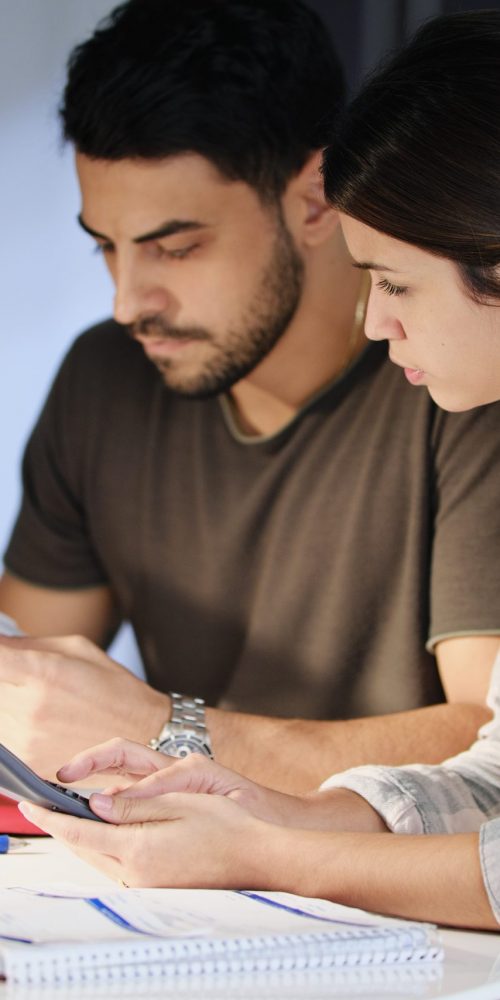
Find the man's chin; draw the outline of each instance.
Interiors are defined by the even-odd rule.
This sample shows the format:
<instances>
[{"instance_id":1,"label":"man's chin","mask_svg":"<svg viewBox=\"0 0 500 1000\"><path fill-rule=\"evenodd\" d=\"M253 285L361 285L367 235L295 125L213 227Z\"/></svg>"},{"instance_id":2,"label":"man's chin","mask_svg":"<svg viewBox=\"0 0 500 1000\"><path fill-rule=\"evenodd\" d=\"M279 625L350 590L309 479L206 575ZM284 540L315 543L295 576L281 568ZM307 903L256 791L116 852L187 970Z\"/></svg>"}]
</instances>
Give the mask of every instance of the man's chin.
<instances>
[{"instance_id":1,"label":"man's chin","mask_svg":"<svg viewBox=\"0 0 500 1000\"><path fill-rule=\"evenodd\" d=\"M194 400L204 400L213 398L229 390L234 381L230 379L209 377L203 374L196 376L182 376L178 373L174 372L171 367L157 363L156 366L166 387L172 392L184 398Z\"/></svg>"}]
</instances>

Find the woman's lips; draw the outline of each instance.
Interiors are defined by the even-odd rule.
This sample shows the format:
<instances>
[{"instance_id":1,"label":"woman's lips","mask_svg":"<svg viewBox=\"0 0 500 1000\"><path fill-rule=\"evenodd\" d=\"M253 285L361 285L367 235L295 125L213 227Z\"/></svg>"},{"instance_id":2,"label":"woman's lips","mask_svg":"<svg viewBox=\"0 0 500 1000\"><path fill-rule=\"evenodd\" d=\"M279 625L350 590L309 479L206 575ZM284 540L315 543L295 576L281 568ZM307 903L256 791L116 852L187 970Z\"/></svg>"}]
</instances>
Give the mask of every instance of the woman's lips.
<instances>
[{"instance_id":1,"label":"woman's lips","mask_svg":"<svg viewBox=\"0 0 500 1000\"><path fill-rule=\"evenodd\" d=\"M418 369L405 367L404 372L405 376L410 383L414 385L421 383L425 376L425 372L421 369Z\"/></svg>"}]
</instances>

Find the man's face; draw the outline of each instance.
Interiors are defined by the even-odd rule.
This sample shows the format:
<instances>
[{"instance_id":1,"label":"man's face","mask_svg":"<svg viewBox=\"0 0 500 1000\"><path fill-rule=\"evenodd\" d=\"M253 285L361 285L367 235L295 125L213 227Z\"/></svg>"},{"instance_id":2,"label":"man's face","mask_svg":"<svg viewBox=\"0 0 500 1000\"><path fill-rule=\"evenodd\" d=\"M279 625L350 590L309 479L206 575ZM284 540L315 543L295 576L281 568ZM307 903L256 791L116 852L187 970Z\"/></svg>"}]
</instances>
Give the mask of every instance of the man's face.
<instances>
[{"instance_id":1,"label":"man's face","mask_svg":"<svg viewBox=\"0 0 500 1000\"><path fill-rule=\"evenodd\" d=\"M167 386L186 396L201 397L223 392L250 372L268 354L289 325L300 301L304 265L277 205L264 206L255 191L244 183L227 181L203 156L184 154L163 160L92 160L78 153L76 159L82 195L81 222L102 250L116 289L114 314L117 321L126 325L161 373Z\"/></svg>"}]
</instances>

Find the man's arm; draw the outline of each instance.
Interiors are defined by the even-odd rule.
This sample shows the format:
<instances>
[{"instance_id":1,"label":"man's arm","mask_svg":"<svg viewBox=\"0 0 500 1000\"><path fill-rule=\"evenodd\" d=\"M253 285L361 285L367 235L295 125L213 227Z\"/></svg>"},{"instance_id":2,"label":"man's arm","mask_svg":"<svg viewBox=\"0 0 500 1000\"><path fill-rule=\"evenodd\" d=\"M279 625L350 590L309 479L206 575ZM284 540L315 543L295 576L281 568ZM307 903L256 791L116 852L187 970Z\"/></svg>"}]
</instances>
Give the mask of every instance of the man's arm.
<instances>
[{"instance_id":1,"label":"man's arm","mask_svg":"<svg viewBox=\"0 0 500 1000\"><path fill-rule=\"evenodd\" d=\"M118 735L144 743L159 733L170 712L169 698L131 675L88 641L79 637L52 639L0 640L0 681L3 687L0 703L0 726L5 744L44 775L50 778L63 760L84 748ZM221 763L282 791L299 792L312 789L332 773L366 763L397 764L413 762L435 763L464 749L474 741L479 727L491 716L483 704L452 703L386 716L338 722L278 719L210 709L206 713L216 756ZM476 651L485 657L485 668L477 674L483 679L487 660L491 669L493 652L491 644L478 637ZM17 609L10 606L11 613L16 617Z\"/></svg>"},{"instance_id":2,"label":"man's arm","mask_svg":"<svg viewBox=\"0 0 500 1000\"><path fill-rule=\"evenodd\" d=\"M14 619L22 630L29 635L38 636L58 636L79 634L91 640L100 646L104 646L119 623L111 591L107 586L100 586L74 590L53 589L34 585L5 572L0 579L0 610Z\"/></svg>"},{"instance_id":3,"label":"man's arm","mask_svg":"<svg viewBox=\"0 0 500 1000\"><path fill-rule=\"evenodd\" d=\"M493 663L499 650L500 637L479 635L456 638L441 642L436 648L436 658L448 702L411 711L360 719L330 722L302 720L281 720L208 710L207 717L217 760L255 780L266 783L283 791L300 792L310 789L332 774L366 763L398 765L411 762L437 763L466 749L476 738L478 729L492 716L485 704Z\"/></svg>"},{"instance_id":4,"label":"man's arm","mask_svg":"<svg viewBox=\"0 0 500 1000\"><path fill-rule=\"evenodd\" d=\"M469 702L479 704L485 704L490 682L492 666L496 656L500 650L500 635L460 636L441 641L434 648L441 681L448 702Z\"/></svg>"},{"instance_id":5,"label":"man's arm","mask_svg":"<svg viewBox=\"0 0 500 1000\"><path fill-rule=\"evenodd\" d=\"M209 710L207 716L216 758L227 767L238 770L254 781L263 782L276 789L296 794L315 788L330 775L346 769L368 763L400 765L413 762L436 763L467 748L474 740L481 725L491 717L489 711L483 706L471 704L441 704L402 713L343 721L286 720Z\"/></svg>"}]
</instances>

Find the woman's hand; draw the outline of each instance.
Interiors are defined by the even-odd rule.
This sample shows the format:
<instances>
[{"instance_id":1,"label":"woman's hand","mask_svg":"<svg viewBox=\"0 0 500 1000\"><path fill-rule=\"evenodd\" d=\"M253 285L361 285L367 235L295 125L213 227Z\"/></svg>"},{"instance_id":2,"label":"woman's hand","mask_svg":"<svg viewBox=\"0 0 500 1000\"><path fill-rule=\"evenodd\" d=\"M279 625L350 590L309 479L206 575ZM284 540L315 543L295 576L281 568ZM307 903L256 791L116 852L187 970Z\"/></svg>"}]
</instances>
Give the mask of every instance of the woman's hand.
<instances>
[{"instance_id":1,"label":"woman's hand","mask_svg":"<svg viewBox=\"0 0 500 1000\"><path fill-rule=\"evenodd\" d=\"M382 819L368 803L357 794L342 788L313 792L306 795L292 796L260 785L198 754L192 754L183 759L170 757L131 741L116 738L79 754L58 771L58 779L64 782L81 781L98 773L124 776L133 783L124 788L109 788L90 797L90 806L96 814L112 823L129 822L126 808L121 805L123 799L142 799L152 802L156 797L171 793L190 793L225 797L240 805L257 818L278 825L306 829L338 831L343 830L374 832L386 830ZM149 817L147 804L141 814L141 822L151 821L155 816L153 803Z\"/></svg>"},{"instance_id":2,"label":"woman's hand","mask_svg":"<svg viewBox=\"0 0 500 1000\"><path fill-rule=\"evenodd\" d=\"M132 782L165 768L176 759L169 757L139 743L126 739L114 738L85 750L77 754L57 771L57 779L64 783L70 783L76 781L81 781L96 774L114 774L122 776Z\"/></svg>"},{"instance_id":3,"label":"woman's hand","mask_svg":"<svg viewBox=\"0 0 500 1000\"><path fill-rule=\"evenodd\" d=\"M112 823L128 822L126 809L121 808L122 799L143 799L152 800L167 793L193 793L225 797L239 804L257 818L283 825L300 825L304 812L304 799L281 793L257 784L201 755L192 754L183 759L169 757L134 742L117 738L80 753L58 771L57 779L64 782L81 781L96 773L121 775L134 782L123 790L106 789L104 794L92 794L90 804L96 814ZM146 804L141 814L143 822L150 821ZM155 806L151 804L151 821L154 817Z\"/></svg>"},{"instance_id":4,"label":"woman's hand","mask_svg":"<svg viewBox=\"0 0 500 1000\"><path fill-rule=\"evenodd\" d=\"M271 884L280 854L280 828L265 823L250 814L235 802L218 795L170 793L152 799L115 797L113 804L113 823L99 823L55 812L23 801L19 807L22 813L44 831L62 842L82 858L111 877L133 887L253 888Z\"/></svg>"}]
</instances>

